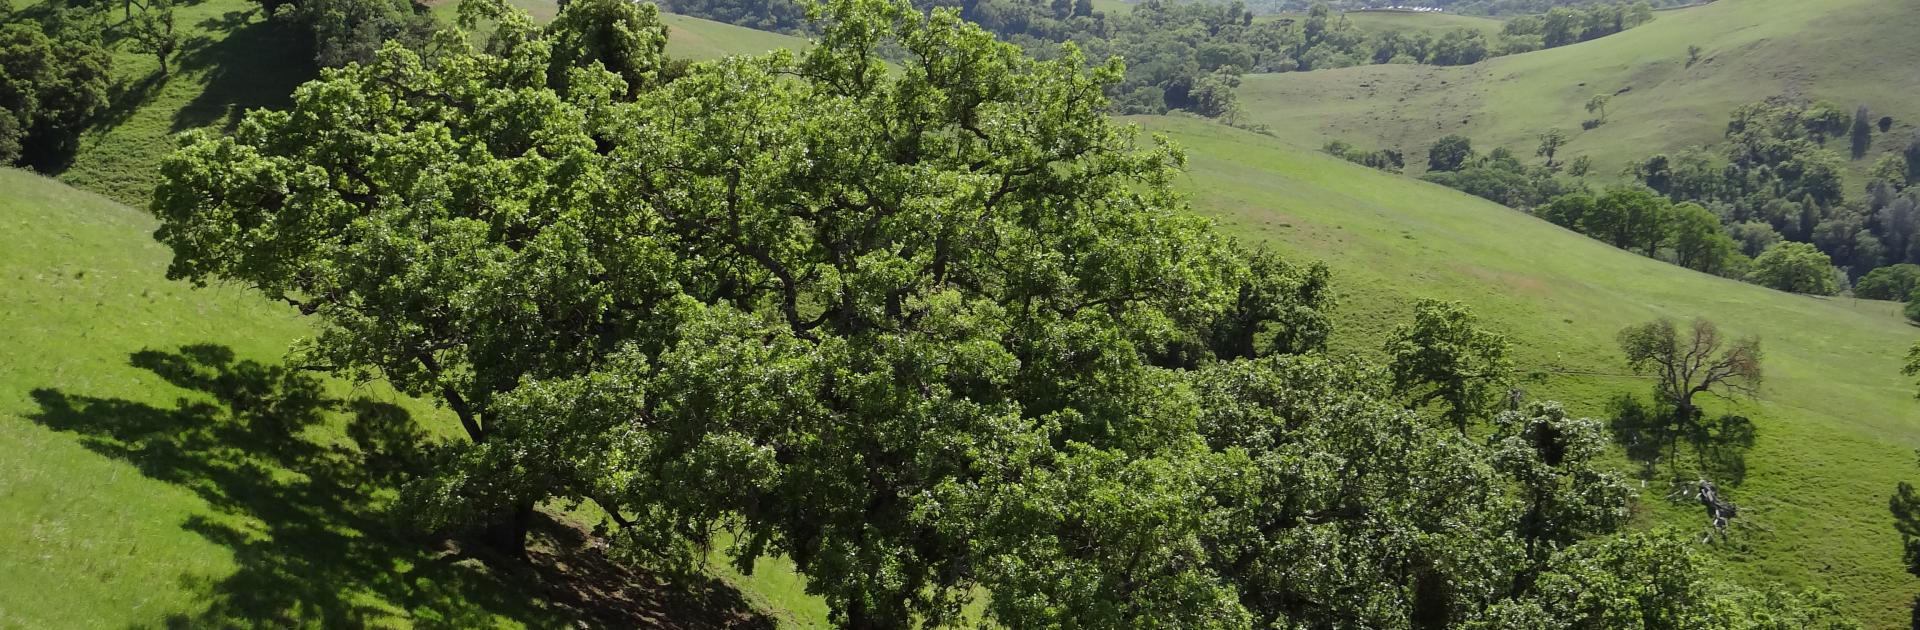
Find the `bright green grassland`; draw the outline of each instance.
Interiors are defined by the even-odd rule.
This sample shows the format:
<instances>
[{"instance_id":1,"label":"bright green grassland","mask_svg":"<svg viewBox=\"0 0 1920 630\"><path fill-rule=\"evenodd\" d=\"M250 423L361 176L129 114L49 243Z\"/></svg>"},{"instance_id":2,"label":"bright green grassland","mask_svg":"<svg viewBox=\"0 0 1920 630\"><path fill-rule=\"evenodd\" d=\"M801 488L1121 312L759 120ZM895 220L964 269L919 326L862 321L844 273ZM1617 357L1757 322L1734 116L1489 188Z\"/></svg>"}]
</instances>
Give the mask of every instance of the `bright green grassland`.
<instances>
[{"instance_id":1,"label":"bright green grassland","mask_svg":"<svg viewBox=\"0 0 1920 630\"><path fill-rule=\"evenodd\" d=\"M349 446L341 413L322 413L323 422L300 427L292 413L235 417L216 394L171 385L156 371L132 365L139 351L174 353L190 343L229 347L240 359L272 364L304 329L293 313L237 288L197 288L163 279L169 252L149 237L156 223L144 213L19 170L0 169L0 256L0 435L0 605L0 627L47 628L121 627L168 622L202 626L279 617L288 623L402 626L425 621L485 623L553 621L534 599L509 594L490 574L439 562L417 541L402 540L375 514L384 498L375 483L340 465ZM329 399L398 403L413 416L426 409L387 392L333 385L321 393Z\"/></svg>"},{"instance_id":2,"label":"bright green grassland","mask_svg":"<svg viewBox=\"0 0 1920 630\"><path fill-rule=\"evenodd\" d=\"M1849 598L1849 610L1875 627L1902 626L1920 582L1905 574L1886 499L1899 479L1920 481L1912 453L1920 444L1920 403L1899 373L1901 356L1920 334L1900 317L1893 303L1798 296L1698 273L1619 250L1515 211L1447 189L1360 167L1255 134L1188 118L1146 117L1131 119L1186 146L1191 163L1187 182L1196 211L1219 218L1229 232L1249 241L1269 243L1297 257L1327 260L1342 300L1336 347L1371 354L1394 321L1406 319L1415 297L1462 300L1514 341L1521 373L1545 372L1545 379L1522 384L1534 397L1564 400L1577 412L1598 416L1612 394L1648 392L1651 382L1629 377L1612 339L1615 330L1655 318L1711 318L1730 336L1758 335L1762 339L1767 377L1760 399L1716 407L1752 417L1760 430L1744 482L1726 493L1762 531L1747 532L1717 552L1746 581L1828 586ZM1698 505L1668 505L1664 469L1643 493L1641 521L1705 529Z\"/></svg>"},{"instance_id":3,"label":"bright green grassland","mask_svg":"<svg viewBox=\"0 0 1920 630\"><path fill-rule=\"evenodd\" d=\"M1504 145L1531 157L1539 132L1558 126L1572 139L1560 152L1564 159L1590 154L1601 177L1613 177L1625 165L1648 154L1717 141L1730 111L1740 105L1781 94L1832 101L1848 110L1865 103L1879 116L1892 115L1898 123L1891 134L1878 134L1874 155L1908 138L1920 116L1920 102L1912 97L1919 86L1920 14L1911 2L1880 0L1721 0L1710 5L1661 13L1654 22L1611 36L1559 48L1498 58L1466 67L1370 66L1324 71L1247 76L1239 97L1251 121L1269 125L1283 139L1312 148L1336 138L1367 147L1398 147L1423 166L1425 147L1441 135L1467 134L1481 150ZM1588 98L1613 93L1607 125L1582 132ZM1701 62L1686 66L1689 45L1702 46ZM1871 165L1871 157L1854 163L1858 172Z\"/></svg>"}]
</instances>

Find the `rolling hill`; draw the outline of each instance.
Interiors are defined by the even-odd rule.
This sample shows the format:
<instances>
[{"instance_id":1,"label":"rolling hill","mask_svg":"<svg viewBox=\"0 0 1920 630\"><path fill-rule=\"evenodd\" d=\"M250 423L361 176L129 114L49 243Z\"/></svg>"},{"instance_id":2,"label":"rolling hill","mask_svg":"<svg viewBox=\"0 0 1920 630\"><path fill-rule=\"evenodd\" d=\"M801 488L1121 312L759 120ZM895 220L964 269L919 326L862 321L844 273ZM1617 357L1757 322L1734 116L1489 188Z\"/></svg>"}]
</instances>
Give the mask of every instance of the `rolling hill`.
<instances>
[{"instance_id":1,"label":"rolling hill","mask_svg":"<svg viewBox=\"0 0 1920 630\"><path fill-rule=\"evenodd\" d=\"M1251 122L1268 124L1282 138L1306 147L1340 138L1364 147L1396 147L1418 157L1435 138L1454 133L1468 135L1481 149L1504 145L1531 156L1538 133L1556 126L1572 135L1561 156L1591 155L1599 175L1612 178L1625 165L1648 154L1717 141L1732 108L1776 95L1829 100L1849 109L1861 103L1897 122L1891 134L1880 134L1874 154L1908 138L1920 120L1920 103L1910 98L1920 79L1920 14L1910 3L1879 0L1722 0L1707 5L1665 12L1652 23L1592 41L1456 67L1393 65L1246 76L1239 96ZM1595 94L1613 94L1607 124L1582 133L1586 101ZM1688 48L1701 46L1700 61L1688 66ZM1871 158L1854 162L1858 171L1871 165Z\"/></svg>"},{"instance_id":2,"label":"rolling hill","mask_svg":"<svg viewBox=\"0 0 1920 630\"><path fill-rule=\"evenodd\" d=\"M1273 126L1277 139L1180 116L1129 119L1188 148L1193 207L1241 238L1330 263L1343 302L1336 347L1369 354L1417 296L1460 299L1513 338L1529 393L1599 416L1609 396L1648 388L1625 372L1611 337L1620 327L1658 317L1715 319L1730 334L1762 337L1769 379L1761 397L1720 407L1753 417L1759 430L1743 482L1727 492L1761 526L1716 549L1735 574L1749 581L1829 586L1871 627L1903 626L1919 582L1904 573L1884 500L1897 480L1920 480L1910 453L1920 445L1920 407L1898 372L1899 356L1919 336L1890 303L1795 296L1696 273L1631 254L1476 198L1321 155L1311 149L1330 137L1412 148L1447 132L1529 149L1533 132L1552 125L1577 130L1585 98L1608 81L1632 89L1615 98L1612 123L1576 137L1564 155L1592 154L1605 172L1656 147L1713 140L1732 106L1782 91L1861 101L1898 113L1900 86L1920 85L1915 41L1852 41L1847 30L1920 26L1895 3L1841 0L1810 6L1788 0L1723 0L1716 5L1673 12L1646 26L1597 41L1459 68L1384 66L1248 78L1242 98L1256 118ZM259 434L206 432L204 414L239 417L219 392L183 387L156 368L198 358L186 345L230 347L226 374L249 359L270 366L304 329L291 313L236 287L191 288L162 278L168 254L149 237L154 222L142 213L35 176L0 168L0 235L17 246L0 255L0 394L0 452L33 454L0 462L0 626L96 627L220 621L266 610L293 611L353 625L457 625L559 622L571 611L513 590L522 583L412 547L373 521L336 522L323 516L341 499L371 511L383 498L328 469L292 465L282 452L247 453ZM171 130L226 121L241 107L276 104L278 84L304 77L268 77L274 61L244 59L264 50L266 32L241 0L209 0L197 6L204 56L95 134L63 180L137 204ZM433 429L441 419L432 409L387 393L327 383L323 393L340 403L298 434L318 452L363 448L347 408L360 399L397 406ZM672 52L696 59L798 44L802 40L671 15ZM776 564L748 578L719 572L786 625L816 624L824 614ZM1703 528L1697 506L1665 502L1663 477L1656 476L1640 501L1640 524ZM1872 54L1905 61L1839 76L1831 73ZM1707 48L1704 64L1682 68L1690 41ZM1811 44L1857 48L1814 54ZM327 577L325 590L294 576ZM1647 62L1647 49L1676 52Z\"/></svg>"},{"instance_id":3,"label":"rolling hill","mask_svg":"<svg viewBox=\"0 0 1920 630\"><path fill-rule=\"evenodd\" d=\"M1753 582L1827 586L1846 595L1851 611L1874 627L1902 625L1920 582L1904 572L1885 499L1899 480L1920 480L1912 454L1920 445L1920 404L1899 372L1901 356L1920 334L1900 317L1897 303L1793 295L1691 271L1629 253L1515 211L1452 190L1357 166L1260 135L1190 118L1140 117L1131 120L1186 147L1191 162L1186 186L1196 211L1218 219L1231 234L1301 257L1327 261L1343 303L1335 347L1374 354L1392 323L1405 319L1416 297L1433 297L1463 301L1513 340L1530 396L1564 401L1576 412L1602 418L1607 400L1620 393L1646 394L1652 383L1629 375L1612 337L1619 328L1657 318L1710 318L1730 336L1758 335L1765 351L1766 384L1758 399L1734 401L1715 408L1750 416L1759 427L1744 481L1728 492L1762 529L1719 550L1737 576ZM1667 503L1664 470L1648 483L1640 504L1642 524L1705 529L1698 505Z\"/></svg>"}]
</instances>

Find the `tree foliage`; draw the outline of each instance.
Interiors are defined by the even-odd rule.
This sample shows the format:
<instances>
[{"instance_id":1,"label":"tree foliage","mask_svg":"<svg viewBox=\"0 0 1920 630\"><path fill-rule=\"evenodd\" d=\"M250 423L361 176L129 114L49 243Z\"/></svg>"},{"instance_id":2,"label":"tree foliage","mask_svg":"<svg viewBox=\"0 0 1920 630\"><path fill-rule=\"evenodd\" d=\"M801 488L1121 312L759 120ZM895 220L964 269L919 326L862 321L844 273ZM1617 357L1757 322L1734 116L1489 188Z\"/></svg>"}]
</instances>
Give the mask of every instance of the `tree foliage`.
<instances>
[{"instance_id":1,"label":"tree foliage","mask_svg":"<svg viewBox=\"0 0 1920 630\"><path fill-rule=\"evenodd\" d=\"M409 48L419 49L426 44L434 27L433 18L407 0L257 0L264 10L285 28L294 31L299 41L310 51L316 64L322 67L337 67L352 63L372 64L378 51L388 42L397 42Z\"/></svg>"},{"instance_id":2,"label":"tree foliage","mask_svg":"<svg viewBox=\"0 0 1920 630\"><path fill-rule=\"evenodd\" d=\"M84 125L107 105L110 80L110 56L96 43L68 37L48 36L37 23L23 20L0 23L0 164L17 164L44 169L53 167L68 154Z\"/></svg>"},{"instance_id":3,"label":"tree foliage","mask_svg":"<svg viewBox=\"0 0 1920 630\"><path fill-rule=\"evenodd\" d=\"M1479 325L1473 315L1461 304L1423 298L1415 306L1412 322L1394 327L1385 344L1394 395L1406 401L1410 408L1436 407L1442 419L1464 432L1473 419L1490 417L1509 393L1512 383L1512 367L1507 340Z\"/></svg>"},{"instance_id":4,"label":"tree foliage","mask_svg":"<svg viewBox=\"0 0 1920 630\"><path fill-rule=\"evenodd\" d=\"M1456 171L1469 163L1475 157L1470 139L1456 134L1443 137L1432 144L1428 151L1428 171Z\"/></svg>"},{"instance_id":5,"label":"tree foliage","mask_svg":"<svg viewBox=\"0 0 1920 630\"><path fill-rule=\"evenodd\" d=\"M130 37L139 51L155 55L161 76L170 74L170 61L180 45L180 38L175 32L174 6L170 0L147 0L138 16L130 21Z\"/></svg>"},{"instance_id":6,"label":"tree foliage","mask_svg":"<svg viewBox=\"0 0 1920 630\"><path fill-rule=\"evenodd\" d=\"M1623 329L1618 335L1618 341L1630 369L1655 378L1655 397L1681 416L1698 416L1700 411L1695 399L1702 393L1729 397L1740 395L1750 396L1756 392L1762 378L1760 340L1752 337L1729 341L1721 336L1716 325L1705 319L1694 319L1688 335L1682 339L1671 321L1663 319Z\"/></svg>"},{"instance_id":7,"label":"tree foliage","mask_svg":"<svg viewBox=\"0 0 1920 630\"><path fill-rule=\"evenodd\" d=\"M1773 246L1754 259L1749 279L1758 284L1783 291L1819 295L1833 295L1836 291L1835 272L1830 258L1811 244L1787 242Z\"/></svg>"},{"instance_id":8,"label":"tree foliage","mask_svg":"<svg viewBox=\"0 0 1920 630\"><path fill-rule=\"evenodd\" d=\"M1920 265L1904 263L1875 269L1857 282L1854 289L1854 296L1862 298L1871 299L1904 301L1913 297L1916 289L1920 289Z\"/></svg>"},{"instance_id":9,"label":"tree foliage","mask_svg":"<svg viewBox=\"0 0 1920 630\"><path fill-rule=\"evenodd\" d=\"M1182 155L1109 120L1104 94L1122 69L1088 63L1071 48L1038 62L957 16L881 0L839 0L819 6L819 46L667 69L652 12L579 0L565 10L615 19L561 19L545 30L496 3L463 5L462 23L495 25L481 48L464 32L439 36L423 56L396 43L300 88L289 111L251 111L231 136L193 132L167 161L152 205L177 278L244 283L313 317L319 334L296 350L304 364L439 399L467 433L424 449L431 464L403 493L406 512L427 526L512 528L537 501L592 501L605 509L605 533L623 558L686 568L725 530L742 567L773 553L790 557L842 627L953 626L975 596L991 621L1010 627L1434 627L1484 622L1510 607L1566 619L1587 610L1542 587L1561 575L1636 584L1648 578L1581 561L1608 548L1628 497L1594 460L1594 425L1542 404L1495 419L1494 439L1478 439L1405 409L1406 395L1442 402L1459 422L1488 421L1506 344L1451 305L1425 305L1395 346L1409 376L1324 353L1330 303L1326 269L1245 251L1190 214L1172 187ZM1733 606L1722 586L1698 572L1680 577L1690 599L1646 606ZM1755 610L1789 615L1797 604L1760 603Z\"/></svg>"}]
</instances>

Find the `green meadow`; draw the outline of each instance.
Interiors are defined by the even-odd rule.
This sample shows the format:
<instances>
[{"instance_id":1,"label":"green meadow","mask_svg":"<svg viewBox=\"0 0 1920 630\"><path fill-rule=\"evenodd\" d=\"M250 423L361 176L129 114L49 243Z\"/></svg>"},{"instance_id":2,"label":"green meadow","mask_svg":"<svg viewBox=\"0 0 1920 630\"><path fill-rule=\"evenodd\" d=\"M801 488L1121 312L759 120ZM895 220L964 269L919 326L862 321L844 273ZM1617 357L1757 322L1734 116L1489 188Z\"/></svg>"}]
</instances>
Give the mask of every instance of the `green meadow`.
<instances>
[{"instance_id":1,"label":"green meadow","mask_svg":"<svg viewBox=\"0 0 1920 630\"><path fill-rule=\"evenodd\" d=\"M1592 156L1597 174L1611 178L1629 163L1654 153L1715 142L1721 135L1730 112L1738 106L1776 96L1830 100L1849 111L1862 104L1897 123L1890 133L1880 134L1872 155L1854 163L1857 174L1897 141L1902 147L1920 119L1920 103L1912 99L1920 60L1920 13L1907 3L1878 0L1723 0L1707 5L1658 13L1654 22L1617 34L1559 48L1496 58L1470 66L1375 65L1314 72L1249 75L1239 95L1250 121L1269 125L1280 138L1314 148L1329 140L1343 139L1363 147L1399 148L1423 166L1426 147L1442 135L1465 134L1482 150L1502 145L1531 156L1540 132L1557 127L1570 135L1562 157ZM1583 132L1587 100L1598 93L1612 95L1606 124ZM1700 46L1700 60L1688 66L1688 46Z\"/></svg>"},{"instance_id":2,"label":"green meadow","mask_svg":"<svg viewBox=\"0 0 1920 630\"><path fill-rule=\"evenodd\" d=\"M1244 240L1268 244L1297 258L1326 260L1343 303L1336 347L1373 354L1393 322L1405 319L1415 298L1432 297L1462 301L1512 339L1529 396L1566 401L1574 411L1602 418L1607 400L1621 393L1647 394L1652 383L1629 374L1612 337L1622 327L1658 318L1711 318L1729 336L1759 336L1765 355L1766 383L1757 399L1719 402L1715 409L1750 416L1758 427L1757 442L1746 456L1746 477L1727 494L1750 509L1753 529L1717 551L1741 577L1752 582L1826 586L1846 594L1852 611L1878 628L1903 624L1920 581L1905 573L1886 500L1898 480L1920 480L1913 453L1920 445L1920 401L1913 400L1914 385L1899 374L1901 359L1920 333L1904 321L1896 303L1794 295L1688 270L1611 247L1536 218L1448 189L1361 167L1263 136L1189 118L1143 117L1131 120L1186 147L1190 162L1187 179L1193 207ZM1668 478L1663 467L1648 481L1639 506L1642 523L1706 528L1698 504L1666 502Z\"/></svg>"}]
</instances>

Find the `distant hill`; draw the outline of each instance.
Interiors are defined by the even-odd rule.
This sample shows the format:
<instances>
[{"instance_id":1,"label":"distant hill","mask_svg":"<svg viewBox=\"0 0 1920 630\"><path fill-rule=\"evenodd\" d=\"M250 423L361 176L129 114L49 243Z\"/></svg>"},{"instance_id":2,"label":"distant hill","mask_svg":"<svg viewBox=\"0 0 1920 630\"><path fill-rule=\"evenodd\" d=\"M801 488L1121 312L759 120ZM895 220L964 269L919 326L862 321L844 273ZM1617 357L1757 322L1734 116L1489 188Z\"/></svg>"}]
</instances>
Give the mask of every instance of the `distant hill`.
<instances>
[{"instance_id":1,"label":"distant hill","mask_svg":"<svg viewBox=\"0 0 1920 630\"><path fill-rule=\"evenodd\" d=\"M1878 0L1724 0L1708 5L1660 13L1652 23L1597 40L1458 67L1391 65L1247 76L1240 91L1240 103L1253 121L1269 125L1282 139L1309 147L1340 138L1364 147L1396 147L1423 159L1426 146L1444 134L1467 134L1483 149L1504 145L1531 156L1538 133L1554 126L1570 133L1571 141L1559 151L1563 159L1591 155L1598 173L1609 178L1630 162L1653 153L1717 141L1733 108L1777 95L1831 100L1848 111L1861 103L1897 122L1892 133L1878 135L1874 154L1853 163L1856 174L1897 141L1903 145L1920 120L1920 102L1911 97L1920 85L1920 12L1909 3ZM1582 132L1586 101L1595 94L1612 94L1607 125ZM1700 60L1688 66L1688 46L1700 46Z\"/></svg>"}]
</instances>

